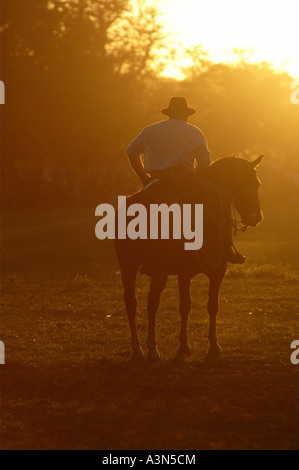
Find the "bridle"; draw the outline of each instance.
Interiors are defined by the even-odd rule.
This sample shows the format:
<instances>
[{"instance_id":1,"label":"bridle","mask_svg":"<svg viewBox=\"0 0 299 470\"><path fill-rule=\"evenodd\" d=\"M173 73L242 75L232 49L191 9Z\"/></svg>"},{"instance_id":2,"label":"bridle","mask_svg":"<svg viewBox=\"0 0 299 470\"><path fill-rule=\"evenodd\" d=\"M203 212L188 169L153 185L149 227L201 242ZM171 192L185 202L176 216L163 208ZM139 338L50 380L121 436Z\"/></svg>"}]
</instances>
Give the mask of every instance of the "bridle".
<instances>
[{"instance_id":1,"label":"bridle","mask_svg":"<svg viewBox=\"0 0 299 470\"><path fill-rule=\"evenodd\" d=\"M231 220L231 226L232 226L234 230L233 235L234 233L234 237L236 237L238 231L243 232L245 232L247 228L247 225L245 225L240 221L237 220L236 207L233 198L231 198L231 204L233 208L233 216ZM239 224L242 224L241 227Z\"/></svg>"}]
</instances>

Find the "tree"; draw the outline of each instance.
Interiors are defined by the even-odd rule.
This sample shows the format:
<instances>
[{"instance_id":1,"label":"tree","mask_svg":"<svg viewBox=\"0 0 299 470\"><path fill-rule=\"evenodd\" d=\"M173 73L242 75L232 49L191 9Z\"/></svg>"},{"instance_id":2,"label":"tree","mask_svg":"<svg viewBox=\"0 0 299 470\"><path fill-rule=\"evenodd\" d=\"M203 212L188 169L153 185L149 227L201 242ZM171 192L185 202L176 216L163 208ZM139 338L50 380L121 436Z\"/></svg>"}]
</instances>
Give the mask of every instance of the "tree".
<instances>
[{"instance_id":1,"label":"tree","mask_svg":"<svg viewBox=\"0 0 299 470\"><path fill-rule=\"evenodd\" d=\"M144 79L149 77L155 49L161 39L154 9L145 9L145 2L140 2L137 11L133 10L129 0L49 0L32 0L24 5L23 0L9 0L2 4L1 26L2 62L2 79L6 83L7 101L3 113L2 165L12 168L22 168L21 172L28 171L32 168L55 167L80 168L75 170L79 176L86 168L98 166L117 167L126 163L118 157L123 153L123 147L132 134L131 127L136 116L140 117L140 97L146 85Z\"/></svg>"}]
</instances>

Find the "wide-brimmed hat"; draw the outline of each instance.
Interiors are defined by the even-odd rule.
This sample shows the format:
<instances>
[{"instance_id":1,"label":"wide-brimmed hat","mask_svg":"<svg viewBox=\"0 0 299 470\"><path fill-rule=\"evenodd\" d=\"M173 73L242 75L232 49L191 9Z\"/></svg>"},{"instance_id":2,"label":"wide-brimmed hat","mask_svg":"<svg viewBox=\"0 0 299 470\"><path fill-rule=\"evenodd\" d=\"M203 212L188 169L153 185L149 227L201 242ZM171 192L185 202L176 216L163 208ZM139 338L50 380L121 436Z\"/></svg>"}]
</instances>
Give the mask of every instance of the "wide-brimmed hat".
<instances>
[{"instance_id":1,"label":"wide-brimmed hat","mask_svg":"<svg viewBox=\"0 0 299 470\"><path fill-rule=\"evenodd\" d=\"M187 115L188 116L192 115L197 112L195 111L197 110L188 107L186 99L183 97L172 97L170 100L168 107L161 110L161 114L162 113L168 116L174 115L175 116Z\"/></svg>"}]
</instances>

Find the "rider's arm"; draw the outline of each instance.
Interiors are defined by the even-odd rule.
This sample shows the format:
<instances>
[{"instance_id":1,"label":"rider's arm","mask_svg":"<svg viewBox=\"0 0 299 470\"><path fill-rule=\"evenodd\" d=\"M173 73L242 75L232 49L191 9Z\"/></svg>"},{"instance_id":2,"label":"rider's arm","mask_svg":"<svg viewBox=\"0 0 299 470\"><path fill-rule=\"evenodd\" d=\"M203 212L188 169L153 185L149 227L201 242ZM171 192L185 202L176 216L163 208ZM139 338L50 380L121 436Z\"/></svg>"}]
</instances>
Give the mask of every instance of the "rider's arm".
<instances>
[{"instance_id":1,"label":"rider's arm","mask_svg":"<svg viewBox=\"0 0 299 470\"><path fill-rule=\"evenodd\" d=\"M135 172L139 177L143 185L145 185L149 182L150 178L148 174L145 171L143 165L140 154L138 157L134 156L130 156L128 153L129 160L132 167Z\"/></svg>"},{"instance_id":2,"label":"rider's arm","mask_svg":"<svg viewBox=\"0 0 299 470\"><path fill-rule=\"evenodd\" d=\"M207 142L203 133L199 130L197 131L196 137L195 158L196 158L197 166L199 172L201 168L206 168L210 165L211 161L211 156L210 151L208 147Z\"/></svg>"},{"instance_id":3,"label":"rider's arm","mask_svg":"<svg viewBox=\"0 0 299 470\"><path fill-rule=\"evenodd\" d=\"M203 145L199 145L195 150L195 156L197 163L197 168L206 168L210 165L211 161L211 155L209 150L206 144L201 144Z\"/></svg>"},{"instance_id":4,"label":"rider's arm","mask_svg":"<svg viewBox=\"0 0 299 470\"><path fill-rule=\"evenodd\" d=\"M141 181L144 185L147 184L150 178L146 172L145 172L143 163L140 155L144 153L144 144L143 133L141 132L129 145L127 149L127 154L131 165L136 174L138 175Z\"/></svg>"}]
</instances>

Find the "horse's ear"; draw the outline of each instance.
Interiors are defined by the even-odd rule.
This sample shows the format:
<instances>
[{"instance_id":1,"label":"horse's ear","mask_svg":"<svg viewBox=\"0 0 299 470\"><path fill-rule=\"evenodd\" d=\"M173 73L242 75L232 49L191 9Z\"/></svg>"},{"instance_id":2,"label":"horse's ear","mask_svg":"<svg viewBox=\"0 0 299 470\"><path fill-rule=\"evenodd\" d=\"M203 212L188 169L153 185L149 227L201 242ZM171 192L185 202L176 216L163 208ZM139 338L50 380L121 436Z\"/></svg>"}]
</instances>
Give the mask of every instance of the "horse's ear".
<instances>
[{"instance_id":1,"label":"horse's ear","mask_svg":"<svg viewBox=\"0 0 299 470\"><path fill-rule=\"evenodd\" d=\"M252 168L256 168L261 162L264 156L265 155L260 155L257 159L249 163L254 167Z\"/></svg>"}]
</instances>

